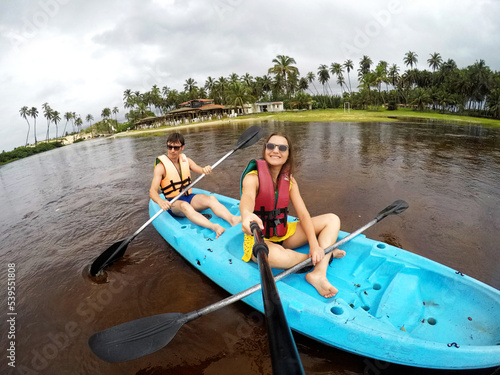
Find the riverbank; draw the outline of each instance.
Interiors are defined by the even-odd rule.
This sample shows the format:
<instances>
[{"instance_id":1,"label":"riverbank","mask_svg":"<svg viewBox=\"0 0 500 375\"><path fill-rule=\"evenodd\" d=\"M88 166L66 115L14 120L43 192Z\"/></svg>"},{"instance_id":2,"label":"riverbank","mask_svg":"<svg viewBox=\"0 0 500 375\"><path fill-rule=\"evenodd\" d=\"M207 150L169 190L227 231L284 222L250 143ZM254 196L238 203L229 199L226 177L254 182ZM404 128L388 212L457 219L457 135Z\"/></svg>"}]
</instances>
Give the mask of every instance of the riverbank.
<instances>
[{"instance_id":1,"label":"riverbank","mask_svg":"<svg viewBox=\"0 0 500 375\"><path fill-rule=\"evenodd\" d=\"M452 122L465 125L472 124L490 127L500 127L500 120L487 119L465 116L443 114L432 112L417 112L410 109L399 109L395 111L389 111L385 109L380 109L379 111L365 110L357 110L345 111L342 109L327 109L324 110L290 111L278 113L260 113L228 119L199 122L174 126L165 126L152 129L134 130L118 133L112 136L113 138L127 136L146 136L161 132L172 130L181 130L187 127L229 124L259 120L268 120L298 122L387 122L426 120L433 120L447 122Z\"/></svg>"}]
</instances>

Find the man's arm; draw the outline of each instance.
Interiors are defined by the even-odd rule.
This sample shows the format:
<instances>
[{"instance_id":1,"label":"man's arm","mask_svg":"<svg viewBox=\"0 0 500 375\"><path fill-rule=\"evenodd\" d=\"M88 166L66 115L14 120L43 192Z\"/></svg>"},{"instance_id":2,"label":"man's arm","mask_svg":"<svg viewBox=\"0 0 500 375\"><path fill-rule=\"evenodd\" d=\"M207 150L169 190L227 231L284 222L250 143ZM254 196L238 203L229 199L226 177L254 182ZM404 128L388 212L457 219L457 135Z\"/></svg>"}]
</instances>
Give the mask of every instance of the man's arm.
<instances>
[{"instance_id":1,"label":"man's arm","mask_svg":"<svg viewBox=\"0 0 500 375\"><path fill-rule=\"evenodd\" d=\"M154 173L149 193L150 198L159 205L162 210L166 211L171 207L170 203L165 200L161 198L158 192L158 187L159 187L164 176L166 174L165 169L162 163L158 163L154 169Z\"/></svg>"}]
</instances>

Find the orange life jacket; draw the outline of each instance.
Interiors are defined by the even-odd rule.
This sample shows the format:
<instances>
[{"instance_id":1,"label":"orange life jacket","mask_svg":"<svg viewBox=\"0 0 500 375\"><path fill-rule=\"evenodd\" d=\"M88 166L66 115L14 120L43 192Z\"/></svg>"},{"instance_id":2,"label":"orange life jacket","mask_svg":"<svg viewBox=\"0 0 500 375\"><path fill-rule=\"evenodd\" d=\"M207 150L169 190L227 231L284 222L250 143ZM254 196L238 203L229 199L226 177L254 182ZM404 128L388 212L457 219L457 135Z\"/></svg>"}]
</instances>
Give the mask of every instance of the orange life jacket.
<instances>
[{"instance_id":1,"label":"orange life jacket","mask_svg":"<svg viewBox=\"0 0 500 375\"><path fill-rule=\"evenodd\" d=\"M166 171L165 178L161 180L160 188L166 198L172 198L176 196L191 183L191 178L189 164L188 160L185 154L179 154L180 173L169 158L165 155L158 156L158 160L162 163ZM191 188L184 194L187 195L191 194L192 190Z\"/></svg>"},{"instance_id":2,"label":"orange life jacket","mask_svg":"<svg viewBox=\"0 0 500 375\"><path fill-rule=\"evenodd\" d=\"M242 175L240 185L241 187L243 179L248 172L257 169L259 181L259 190L255 200L254 213L263 221L264 227L264 237L269 238L276 236L280 237L285 235L287 231L287 220L289 200L290 181L290 177L288 172L281 173L278 180L278 188L276 193L269 169L265 160L252 160L246 168Z\"/></svg>"}]
</instances>

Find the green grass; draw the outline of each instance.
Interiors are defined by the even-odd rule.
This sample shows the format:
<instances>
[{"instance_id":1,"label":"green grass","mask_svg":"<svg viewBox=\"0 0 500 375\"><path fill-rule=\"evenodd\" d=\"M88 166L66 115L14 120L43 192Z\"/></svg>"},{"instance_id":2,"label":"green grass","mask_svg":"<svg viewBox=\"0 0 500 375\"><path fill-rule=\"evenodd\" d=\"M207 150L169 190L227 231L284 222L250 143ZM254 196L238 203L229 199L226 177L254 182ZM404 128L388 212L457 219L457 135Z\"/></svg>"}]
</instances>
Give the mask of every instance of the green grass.
<instances>
[{"instance_id":1,"label":"green grass","mask_svg":"<svg viewBox=\"0 0 500 375\"><path fill-rule=\"evenodd\" d=\"M399 109L395 111L389 111L385 109L376 110L353 110L346 112L342 109L328 109L324 110L320 110L274 113L264 113L246 116L243 118L270 119L281 121L302 122L364 122L395 121L409 119L432 119L447 122L455 122L465 124L475 124L494 127L500 127L500 120L487 119L474 117L443 114L432 112L419 112L409 109Z\"/></svg>"}]
</instances>

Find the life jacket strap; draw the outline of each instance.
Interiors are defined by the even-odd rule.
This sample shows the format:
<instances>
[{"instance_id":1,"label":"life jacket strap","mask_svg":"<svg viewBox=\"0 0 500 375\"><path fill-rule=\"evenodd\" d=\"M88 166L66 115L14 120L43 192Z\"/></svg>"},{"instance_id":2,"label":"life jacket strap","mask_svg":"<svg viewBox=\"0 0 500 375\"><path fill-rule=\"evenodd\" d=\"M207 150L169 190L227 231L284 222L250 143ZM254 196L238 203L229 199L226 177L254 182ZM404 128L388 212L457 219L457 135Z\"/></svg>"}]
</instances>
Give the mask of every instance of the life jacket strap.
<instances>
[{"instance_id":1,"label":"life jacket strap","mask_svg":"<svg viewBox=\"0 0 500 375\"><path fill-rule=\"evenodd\" d=\"M183 189L191 184L191 179L189 176L188 178L182 181L175 182L172 180L170 180L170 184L164 187L164 188L160 187L160 189L165 196L166 198L168 194L169 194L177 190L182 191ZM184 195L188 195L187 191Z\"/></svg>"},{"instance_id":2,"label":"life jacket strap","mask_svg":"<svg viewBox=\"0 0 500 375\"><path fill-rule=\"evenodd\" d=\"M288 207L280 209L276 209L268 211L266 211L264 206L261 206L260 210L253 211L258 216L259 216L264 223L265 229L265 237L270 238L276 234L276 228L281 224L286 225L288 212ZM284 214L283 218L279 218L277 217L282 214Z\"/></svg>"}]
</instances>

